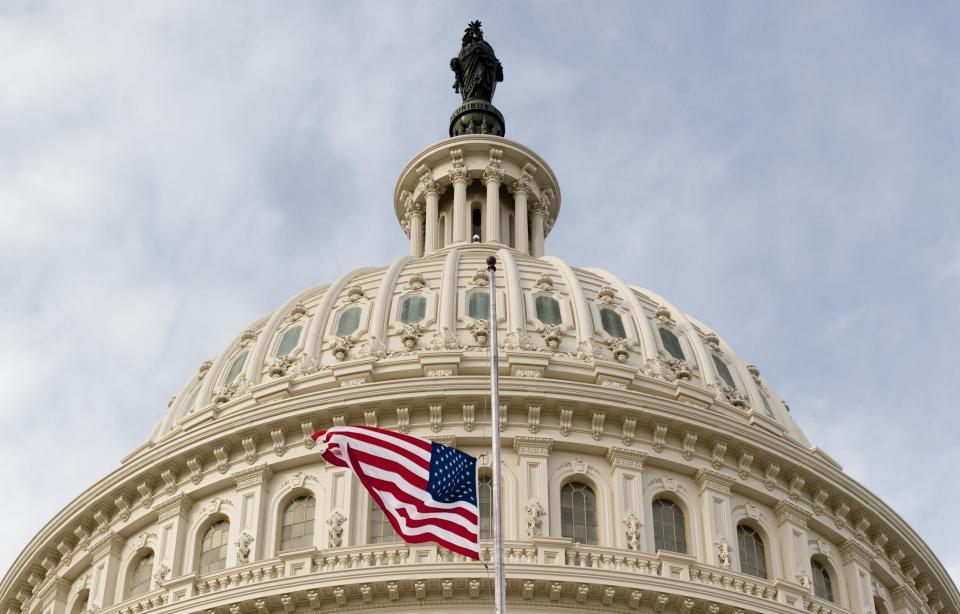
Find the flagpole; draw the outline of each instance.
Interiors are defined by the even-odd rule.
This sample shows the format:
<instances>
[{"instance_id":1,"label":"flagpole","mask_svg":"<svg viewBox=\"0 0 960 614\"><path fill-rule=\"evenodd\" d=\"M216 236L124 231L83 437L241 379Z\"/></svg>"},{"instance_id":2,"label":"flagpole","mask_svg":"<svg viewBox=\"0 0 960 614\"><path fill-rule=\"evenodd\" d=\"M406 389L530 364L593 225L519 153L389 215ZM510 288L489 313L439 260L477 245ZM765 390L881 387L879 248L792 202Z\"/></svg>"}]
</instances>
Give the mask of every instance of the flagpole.
<instances>
[{"instance_id":1,"label":"flagpole","mask_svg":"<svg viewBox=\"0 0 960 614\"><path fill-rule=\"evenodd\" d=\"M493 559L495 574L495 614L506 614L506 604L505 597L506 591L502 515L501 476L501 455L498 355L496 300L496 257L491 255L486 259L489 282L489 323L491 390L492 478L492 516L494 548Z\"/></svg>"}]
</instances>

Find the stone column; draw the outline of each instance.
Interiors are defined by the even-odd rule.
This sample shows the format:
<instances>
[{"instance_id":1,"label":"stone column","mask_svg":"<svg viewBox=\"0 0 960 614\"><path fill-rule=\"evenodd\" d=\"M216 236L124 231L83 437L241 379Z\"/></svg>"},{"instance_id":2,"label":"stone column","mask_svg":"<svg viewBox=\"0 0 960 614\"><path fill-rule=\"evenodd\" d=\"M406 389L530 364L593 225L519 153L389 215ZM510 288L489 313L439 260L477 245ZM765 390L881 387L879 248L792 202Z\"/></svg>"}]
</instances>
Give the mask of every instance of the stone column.
<instances>
[{"instance_id":1,"label":"stone column","mask_svg":"<svg viewBox=\"0 0 960 614\"><path fill-rule=\"evenodd\" d=\"M518 524L518 535L505 537L516 539L524 539L550 536L550 523L547 460L551 451L553 440L549 438L524 436L516 436L514 440L514 446L518 459L518 497L520 520Z\"/></svg>"},{"instance_id":2,"label":"stone column","mask_svg":"<svg viewBox=\"0 0 960 614\"><path fill-rule=\"evenodd\" d=\"M542 257L544 254L544 216L547 208L540 202L534 202L529 208L531 216L531 235L532 243L530 249L531 256L536 257Z\"/></svg>"},{"instance_id":3,"label":"stone column","mask_svg":"<svg viewBox=\"0 0 960 614\"><path fill-rule=\"evenodd\" d=\"M232 474L235 481L238 498L239 525L237 534L237 543L231 545L237 547L237 566L266 558L267 529L264 522L266 511L264 503L270 478L272 477L272 471L268 465L262 464L238 471ZM243 555L247 547L250 551Z\"/></svg>"},{"instance_id":4,"label":"stone column","mask_svg":"<svg viewBox=\"0 0 960 614\"><path fill-rule=\"evenodd\" d=\"M422 203L411 201L411 205L407 212L407 218L410 229L411 255L416 258L424 256L423 215L424 208Z\"/></svg>"},{"instance_id":5,"label":"stone column","mask_svg":"<svg viewBox=\"0 0 960 614\"><path fill-rule=\"evenodd\" d=\"M515 230L514 245L515 249L524 253L529 253L528 238L527 203L528 196L530 189L526 183L521 183L519 180L513 184L511 191L514 193L514 218Z\"/></svg>"},{"instance_id":6,"label":"stone column","mask_svg":"<svg viewBox=\"0 0 960 614\"><path fill-rule=\"evenodd\" d=\"M437 250L439 245L438 228L439 215L438 210L438 203L440 193L435 183L431 181L425 192L426 206L425 253L431 253Z\"/></svg>"},{"instance_id":7,"label":"stone column","mask_svg":"<svg viewBox=\"0 0 960 614\"><path fill-rule=\"evenodd\" d=\"M155 574L163 580L175 578L189 572L185 568L183 559L186 548L186 535L188 520L188 516L193 504L192 500L187 495L180 493L168 499L157 505L158 549L155 560ZM165 572L159 573L165 568Z\"/></svg>"},{"instance_id":8,"label":"stone column","mask_svg":"<svg viewBox=\"0 0 960 614\"><path fill-rule=\"evenodd\" d=\"M91 569L93 570L89 601L90 606L95 606L99 609L105 609L113 605L118 579L122 572L120 568L120 557L122 548L126 540L114 532L108 532L95 542L90 548L91 556Z\"/></svg>"},{"instance_id":9,"label":"stone column","mask_svg":"<svg viewBox=\"0 0 960 614\"><path fill-rule=\"evenodd\" d=\"M616 516L614 520L614 529L617 535L616 546L623 549L646 552L650 551L646 546L643 529L644 523L644 510L642 472L646 454L635 450L613 446L608 449L607 458L611 468L614 496L616 500Z\"/></svg>"},{"instance_id":10,"label":"stone column","mask_svg":"<svg viewBox=\"0 0 960 614\"><path fill-rule=\"evenodd\" d=\"M714 470L703 468L697 472L696 479L699 489L703 529L705 561L709 564L728 569L732 568L733 551L736 542L731 513L730 486L734 483L734 479Z\"/></svg>"},{"instance_id":11,"label":"stone column","mask_svg":"<svg viewBox=\"0 0 960 614\"><path fill-rule=\"evenodd\" d=\"M501 242L500 226L500 207L499 192L504 172L501 160L503 150L490 149L490 162L483 173L482 178L487 190L486 203L486 236L483 241L490 242Z\"/></svg>"},{"instance_id":12,"label":"stone column","mask_svg":"<svg viewBox=\"0 0 960 614\"><path fill-rule=\"evenodd\" d=\"M839 548L843 563L843 572L849 597L850 610L856 614L872 614L874 610L870 565L874 557L873 551L860 544L856 539L851 539L844 542Z\"/></svg>"},{"instance_id":13,"label":"stone column","mask_svg":"<svg viewBox=\"0 0 960 614\"><path fill-rule=\"evenodd\" d=\"M469 174L463 159L463 153L460 149L451 151L451 157L453 161L452 168L447 172L454 189L453 220L453 243L468 241L470 218L466 200L466 188L469 183Z\"/></svg>"},{"instance_id":14,"label":"stone column","mask_svg":"<svg viewBox=\"0 0 960 614\"><path fill-rule=\"evenodd\" d=\"M784 578L789 582L809 588L811 584L807 530L807 522L810 516L806 510L787 500L782 500L774 508L778 529L778 540L780 545Z\"/></svg>"}]
</instances>

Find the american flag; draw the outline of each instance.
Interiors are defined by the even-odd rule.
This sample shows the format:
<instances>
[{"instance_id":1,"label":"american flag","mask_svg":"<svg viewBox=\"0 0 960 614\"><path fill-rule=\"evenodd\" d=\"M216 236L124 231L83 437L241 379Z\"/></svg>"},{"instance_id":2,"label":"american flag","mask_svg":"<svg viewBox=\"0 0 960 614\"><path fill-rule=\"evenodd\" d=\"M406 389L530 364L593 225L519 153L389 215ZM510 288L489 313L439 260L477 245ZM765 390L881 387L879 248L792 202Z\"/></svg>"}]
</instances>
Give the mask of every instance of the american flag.
<instances>
[{"instance_id":1,"label":"american flag","mask_svg":"<svg viewBox=\"0 0 960 614\"><path fill-rule=\"evenodd\" d=\"M454 552L479 560L479 521L475 458L459 450L418 437L369 426L338 426L313 434L314 441L327 443L322 455L324 460L334 465L351 469L388 518L397 534L409 543L435 542Z\"/></svg>"}]
</instances>

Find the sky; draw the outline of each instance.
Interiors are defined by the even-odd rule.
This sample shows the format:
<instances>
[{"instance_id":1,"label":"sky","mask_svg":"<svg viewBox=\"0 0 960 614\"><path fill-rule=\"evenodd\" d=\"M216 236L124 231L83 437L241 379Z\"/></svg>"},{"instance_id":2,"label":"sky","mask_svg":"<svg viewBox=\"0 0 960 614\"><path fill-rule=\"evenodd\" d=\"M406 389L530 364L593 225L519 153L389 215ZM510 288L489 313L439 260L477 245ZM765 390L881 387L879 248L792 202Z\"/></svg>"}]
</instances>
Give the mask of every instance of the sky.
<instances>
[{"instance_id":1,"label":"sky","mask_svg":"<svg viewBox=\"0 0 960 614\"><path fill-rule=\"evenodd\" d=\"M956 528L959 415L954 392L960 334L960 12L958 3L846 2L346 2L44 2L0 0L0 478L6 502L0 529L0 574L45 522L144 441L180 387L243 328L299 291L337 278L357 266L385 266L408 251L390 202L397 175L411 156L446 135L448 117L459 103L448 65L468 21L479 18L505 69L494 101L506 117L507 135L539 152L559 177L564 203L546 250L575 266L604 268L633 284L652 289L718 331L788 403L807 436L901 515L960 581L960 532Z\"/></svg>"}]
</instances>

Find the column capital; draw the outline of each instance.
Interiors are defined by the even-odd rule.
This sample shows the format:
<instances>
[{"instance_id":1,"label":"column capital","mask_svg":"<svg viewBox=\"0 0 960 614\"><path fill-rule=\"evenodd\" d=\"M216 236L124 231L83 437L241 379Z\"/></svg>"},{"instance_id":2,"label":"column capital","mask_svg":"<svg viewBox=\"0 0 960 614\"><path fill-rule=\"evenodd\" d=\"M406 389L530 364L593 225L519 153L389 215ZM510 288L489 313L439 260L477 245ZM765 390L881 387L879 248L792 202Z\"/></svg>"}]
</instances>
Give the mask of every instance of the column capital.
<instances>
[{"instance_id":1,"label":"column capital","mask_svg":"<svg viewBox=\"0 0 960 614\"><path fill-rule=\"evenodd\" d=\"M855 562L868 569L875 556L874 552L861 544L855 539L849 539L840 545L839 549L843 563Z\"/></svg>"},{"instance_id":2,"label":"column capital","mask_svg":"<svg viewBox=\"0 0 960 614\"><path fill-rule=\"evenodd\" d=\"M513 447L517 454L523 456L539 456L546 457L550 454L552 447L553 439L542 437L518 436L514 438Z\"/></svg>"},{"instance_id":3,"label":"column capital","mask_svg":"<svg viewBox=\"0 0 960 614\"><path fill-rule=\"evenodd\" d=\"M643 471L644 462L646 457L645 453L635 450L613 446L608 449L606 457L612 469L619 467L639 471Z\"/></svg>"},{"instance_id":4,"label":"column capital","mask_svg":"<svg viewBox=\"0 0 960 614\"><path fill-rule=\"evenodd\" d=\"M498 149L492 148L489 155L489 161L481 176L483 183L486 184L493 182L498 184L502 182L504 171L502 164L502 150Z\"/></svg>"},{"instance_id":5,"label":"column capital","mask_svg":"<svg viewBox=\"0 0 960 614\"><path fill-rule=\"evenodd\" d=\"M52 598L60 601L65 602L69 595L71 583L58 576L54 576L43 583L41 589L36 598L37 602L44 605Z\"/></svg>"},{"instance_id":6,"label":"column capital","mask_svg":"<svg viewBox=\"0 0 960 614\"><path fill-rule=\"evenodd\" d=\"M806 529L808 520L811 514L801 507L785 499L774 505L774 511L777 521L778 526L786 522L791 522Z\"/></svg>"},{"instance_id":7,"label":"column capital","mask_svg":"<svg viewBox=\"0 0 960 614\"><path fill-rule=\"evenodd\" d=\"M451 183L462 182L466 183L469 179L469 173L463 158L463 150L461 149L450 150L450 154L452 162L452 167L448 172L448 176L451 182Z\"/></svg>"},{"instance_id":8,"label":"column capital","mask_svg":"<svg viewBox=\"0 0 960 614\"><path fill-rule=\"evenodd\" d=\"M158 517L158 522L162 522L168 519L179 515L180 516L186 517L192 507L193 503L192 499L183 493L179 493L157 505L156 510Z\"/></svg>"},{"instance_id":9,"label":"column capital","mask_svg":"<svg viewBox=\"0 0 960 614\"><path fill-rule=\"evenodd\" d=\"M708 488L724 494L730 495L730 487L736 480L718 471L705 468L701 468L696 474L695 479L701 493Z\"/></svg>"},{"instance_id":10,"label":"column capital","mask_svg":"<svg viewBox=\"0 0 960 614\"><path fill-rule=\"evenodd\" d=\"M904 611L919 612L923 610L923 603L919 596L913 587L903 584L890 591L893 606L895 611Z\"/></svg>"},{"instance_id":11,"label":"column capital","mask_svg":"<svg viewBox=\"0 0 960 614\"><path fill-rule=\"evenodd\" d=\"M263 484L271 478L273 472L267 464L260 464L233 473L232 476L236 483L236 489L239 490Z\"/></svg>"},{"instance_id":12,"label":"column capital","mask_svg":"<svg viewBox=\"0 0 960 614\"><path fill-rule=\"evenodd\" d=\"M119 556L122 548L126 541L123 537L116 533L111 531L98 540L91 546L90 551L94 561L108 555L112 555Z\"/></svg>"}]
</instances>

